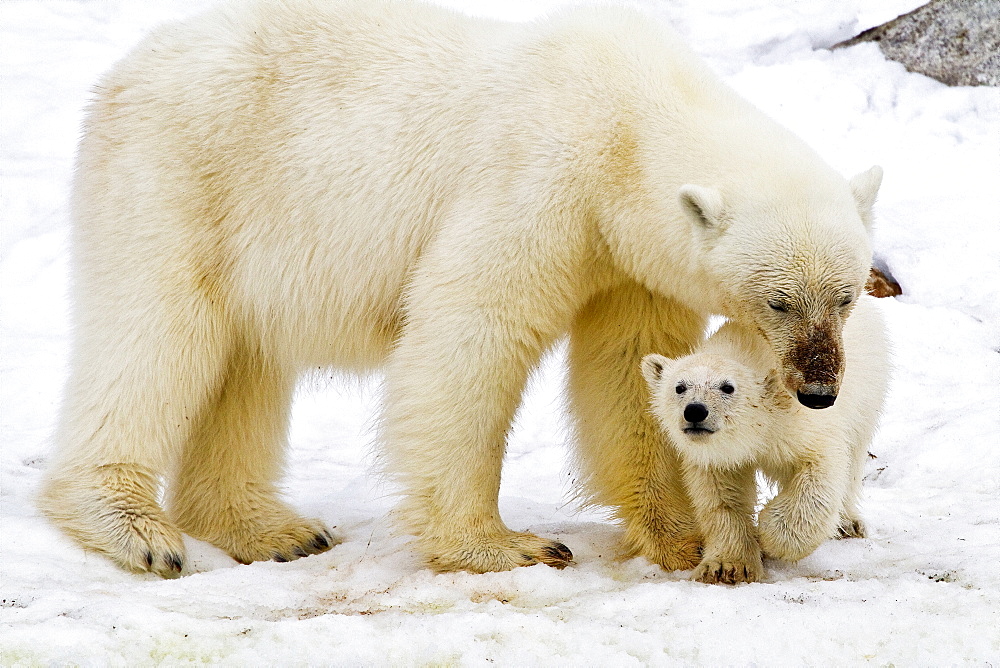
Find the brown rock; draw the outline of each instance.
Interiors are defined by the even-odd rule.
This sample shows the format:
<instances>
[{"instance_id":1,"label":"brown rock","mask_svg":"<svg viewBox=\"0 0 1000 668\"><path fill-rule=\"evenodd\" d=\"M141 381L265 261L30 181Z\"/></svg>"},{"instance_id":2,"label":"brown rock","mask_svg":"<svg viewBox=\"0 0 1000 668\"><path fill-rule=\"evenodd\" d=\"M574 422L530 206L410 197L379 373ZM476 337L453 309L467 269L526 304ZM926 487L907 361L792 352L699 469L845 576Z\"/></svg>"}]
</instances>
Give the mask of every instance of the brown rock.
<instances>
[{"instance_id":1,"label":"brown rock","mask_svg":"<svg viewBox=\"0 0 1000 668\"><path fill-rule=\"evenodd\" d=\"M897 296L902 294L901 286L894 279L890 274L885 273L878 268L872 267L869 278L865 286L867 292L875 297L881 298Z\"/></svg>"}]
</instances>

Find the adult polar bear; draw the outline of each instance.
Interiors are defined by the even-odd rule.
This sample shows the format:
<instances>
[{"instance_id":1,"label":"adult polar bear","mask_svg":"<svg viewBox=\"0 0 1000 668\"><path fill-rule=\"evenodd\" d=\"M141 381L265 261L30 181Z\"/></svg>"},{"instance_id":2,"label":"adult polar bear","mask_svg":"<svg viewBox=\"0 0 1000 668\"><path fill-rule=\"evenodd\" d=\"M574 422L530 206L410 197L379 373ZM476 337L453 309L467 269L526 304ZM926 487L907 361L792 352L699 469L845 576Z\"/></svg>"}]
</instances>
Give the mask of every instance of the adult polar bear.
<instances>
[{"instance_id":1,"label":"adult polar bear","mask_svg":"<svg viewBox=\"0 0 1000 668\"><path fill-rule=\"evenodd\" d=\"M866 224L881 175L877 167L847 183L800 142L727 88L662 25L624 9L579 9L530 25L501 25L410 2L280 2L228 5L153 33L102 80L85 124L74 194L75 349L55 457L40 502L47 515L80 542L133 570L171 575L183 569L182 531L215 544L239 560L290 559L326 549L335 541L320 521L302 518L276 496L292 392L299 371L325 364L358 371L384 364L387 377L384 435L388 465L406 495L399 515L435 568L490 571L539 562L563 566L573 557L560 543L506 528L496 502L506 438L528 375L544 350L568 331L570 339L570 389L586 495L613 508L625 526L624 550L676 570L698 563L699 538L675 462L650 414L639 362L646 353L686 354L703 332L707 314L722 313L760 329L778 354L789 389L812 407L830 403L843 371L840 333L849 300L861 293L871 260ZM170 513L157 502L166 477Z\"/></svg>"}]
</instances>

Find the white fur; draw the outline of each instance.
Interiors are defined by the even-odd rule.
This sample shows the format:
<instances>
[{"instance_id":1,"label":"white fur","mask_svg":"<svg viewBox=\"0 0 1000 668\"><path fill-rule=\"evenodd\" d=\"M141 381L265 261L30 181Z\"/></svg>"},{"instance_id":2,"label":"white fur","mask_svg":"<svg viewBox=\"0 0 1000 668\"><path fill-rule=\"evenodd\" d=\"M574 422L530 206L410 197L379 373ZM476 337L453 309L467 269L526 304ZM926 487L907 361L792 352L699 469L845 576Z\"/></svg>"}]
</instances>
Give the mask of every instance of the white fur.
<instances>
[{"instance_id":1,"label":"white fur","mask_svg":"<svg viewBox=\"0 0 1000 668\"><path fill-rule=\"evenodd\" d=\"M293 384L302 370L327 365L358 371L384 366L387 376L384 434L387 465L407 494L399 517L436 568L484 571L535 563L566 564L570 553L556 542L509 530L499 517L496 501L506 436L528 374L546 348L568 331L571 339L571 405L576 414L585 496L613 507L625 525L625 553L645 555L668 568L686 568L698 560L698 537L673 456L649 416L638 362L646 352L685 353L698 340L708 314L719 312L766 327L778 347L831 315L827 307L840 293L861 291L871 258L860 203L878 187L866 180L861 198L811 151L728 89L662 25L624 9L578 9L532 25L505 25L410 2L286 0L229 4L153 33L102 79L85 123L74 194L75 350L54 460L41 501L47 515L81 542L132 569L174 573L184 559L179 530L220 545L239 560L289 559L326 548L333 540L321 523L300 517L276 496ZM777 322L765 311L770 287L780 287L815 306L801 319ZM689 182L716 205L703 220L678 198ZM156 503L162 478L168 479L169 518ZM829 336L839 338L839 320L830 320Z\"/></svg>"},{"instance_id":2,"label":"white fur","mask_svg":"<svg viewBox=\"0 0 1000 668\"><path fill-rule=\"evenodd\" d=\"M847 358L843 384L834 406L820 410L807 408L795 402L775 375L776 358L759 336L731 322L725 325L693 354L673 361L654 353L643 360L643 370L652 390L651 408L681 454L683 474L705 537L705 556L693 577L708 582L758 581L762 573L761 552L782 559L797 560L809 554L824 540L834 535L864 536L864 527L857 510L864 464L884 400L889 372L889 353L883 322L873 297L862 296L843 330ZM779 492L760 512L758 537L752 517L756 494L755 471L759 469L778 484ZM685 419L685 407L703 405L709 414L697 423Z\"/></svg>"}]
</instances>

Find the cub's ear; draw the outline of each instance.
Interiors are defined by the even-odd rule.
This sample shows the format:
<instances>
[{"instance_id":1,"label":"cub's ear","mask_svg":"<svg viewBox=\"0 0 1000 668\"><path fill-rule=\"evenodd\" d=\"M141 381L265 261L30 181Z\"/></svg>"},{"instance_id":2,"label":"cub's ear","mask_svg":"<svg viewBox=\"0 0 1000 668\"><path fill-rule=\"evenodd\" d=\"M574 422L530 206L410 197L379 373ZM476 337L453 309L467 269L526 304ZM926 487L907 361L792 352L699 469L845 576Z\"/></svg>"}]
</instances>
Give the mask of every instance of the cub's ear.
<instances>
[{"instance_id":1,"label":"cub's ear","mask_svg":"<svg viewBox=\"0 0 1000 668\"><path fill-rule=\"evenodd\" d=\"M852 192L857 205L858 212L866 227L871 231L872 221L872 210L882 181L883 171L880 166L873 166L868 170L853 177L849 183Z\"/></svg>"},{"instance_id":2,"label":"cub's ear","mask_svg":"<svg viewBox=\"0 0 1000 668\"><path fill-rule=\"evenodd\" d=\"M788 394L784 384L775 371L771 371L764 380L765 395L771 405L779 409L786 410L793 406L792 396Z\"/></svg>"},{"instance_id":3,"label":"cub's ear","mask_svg":"<svg viewBox=\"0 0 1000 668\"><path fill-rule=\"evenodd\" d=\"M681 187L678 192L678 196L682 209L697 226L701 230L720 232L725 228L724 207L722 196L717 189L687 184Z\"/></svg>"},{"instance_id":4,"label":"cub's ear","mask_svg":"<svg viewBox=\"0 0 1000 668\"><path fill-rule=\"evenodd\" d=\"M671 359L658 354L649 354L642 359L641 368L643 375L651 387L655 387L660 381L663 373L666 368L672 361Z\"/></svg>"}]
</instances>

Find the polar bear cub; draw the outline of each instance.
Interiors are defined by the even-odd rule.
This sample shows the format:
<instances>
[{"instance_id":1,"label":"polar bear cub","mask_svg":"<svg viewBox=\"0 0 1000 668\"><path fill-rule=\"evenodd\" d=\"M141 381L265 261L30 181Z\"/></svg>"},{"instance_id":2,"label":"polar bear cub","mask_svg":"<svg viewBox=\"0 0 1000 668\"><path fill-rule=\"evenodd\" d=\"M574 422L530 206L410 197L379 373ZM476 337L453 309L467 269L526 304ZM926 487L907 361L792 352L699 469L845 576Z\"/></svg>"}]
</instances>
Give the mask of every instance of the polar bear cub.
<instances>
[{"instance_id":1,"label":"polar bear cub","mask_svg":"<svg viewBox=\"0 0 1000 668\"><path fill-rule=\"evenodd\" d=\"M805 408L787 393L776 371L776 363L760 335L733 323L727 323L693 354L674 360L655 354L644 357L641 369L650 386L652 411L681 455L683 475L705 540L703 557L692 578L709 583L755 582L762 577L762 554L791 561L804 558L829 536L864 537L865 530L857 509L865 459L884 401L889 373L889 356L883 320L873 298L862 295L844 326L846 368L842 389L834 405L821 411ZM779 492L761 509L756 530L753 521L756 493L755 474L758 469L778 484Z\"/></svg>"}]
</instances>

